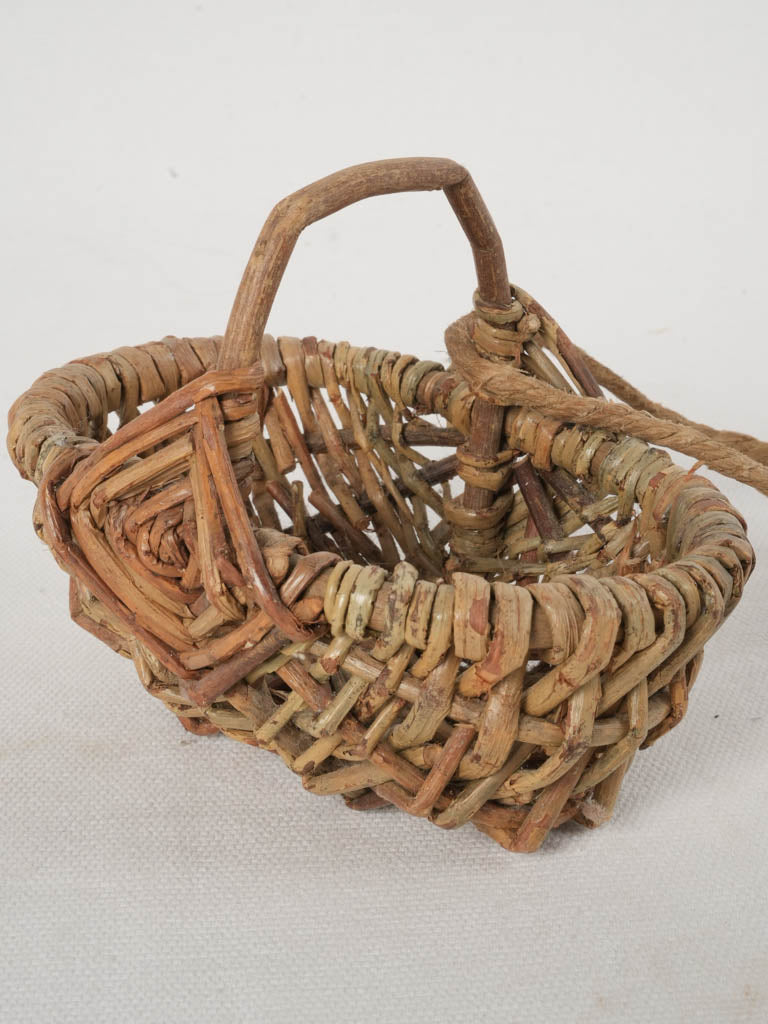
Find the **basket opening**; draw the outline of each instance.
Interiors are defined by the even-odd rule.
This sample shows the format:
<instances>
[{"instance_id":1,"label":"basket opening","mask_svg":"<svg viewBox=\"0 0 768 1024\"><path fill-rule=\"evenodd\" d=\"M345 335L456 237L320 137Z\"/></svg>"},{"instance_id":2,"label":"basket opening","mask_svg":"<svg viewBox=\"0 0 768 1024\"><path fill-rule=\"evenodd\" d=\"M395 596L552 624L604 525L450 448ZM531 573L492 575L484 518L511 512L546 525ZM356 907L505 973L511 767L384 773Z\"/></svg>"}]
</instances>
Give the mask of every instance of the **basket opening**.
<instances>
[{"instance_id":1,"label":"basket opening","mask_svg":"<svg viewBox=\"0 0 768 1024\"><path fill-rule=\"evenodd\" d=\"M603 489L607 476L573 473L560 466L529 472L534 484L524 492L514 471L498 494L508 506L499 525L497 549L489 554L456 554L451 547L453 528L445 509L464 491L456 452L460 435L442 416L412 408L397 409L362 393L330 395L326 389L313 389L311 402L283 387L275 390L266 414L256 459L274 458L273 479L252 479L250 497L256 522L301 538L310 551L328 550L363 564L377 564L391 570L401 559L413 563L425 579L446 578L457 567L490 580L529 584L567 573L589 572L598 576L644 571L652 559L651 545L638 531L636 504L625 494Z\"/></svg>"}]
</instances>

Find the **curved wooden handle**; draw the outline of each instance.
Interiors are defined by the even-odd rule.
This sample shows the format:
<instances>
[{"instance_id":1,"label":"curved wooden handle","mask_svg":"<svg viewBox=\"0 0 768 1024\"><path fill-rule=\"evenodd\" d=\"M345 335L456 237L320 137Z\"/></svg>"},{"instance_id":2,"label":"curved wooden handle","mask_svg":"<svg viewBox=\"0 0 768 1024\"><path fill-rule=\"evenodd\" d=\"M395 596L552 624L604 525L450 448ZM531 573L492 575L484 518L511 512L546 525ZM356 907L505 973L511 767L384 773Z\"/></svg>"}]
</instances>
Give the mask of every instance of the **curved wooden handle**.
<instances>
[{"instance_id":1,"label":"curved wooden handle","mask_svg":"<svg viewBox=\"0 0 768 1024\"><path fill-rule=\"evenodd\" d=\"M274 208L264 225L253 250L239 287L229 320L219 362L219 369L234 369L250 365L258 356L262 335L280 282L299 235L305 227L364 198L399 192L443 189L472 247L476 269L480 299L503 308L510 304L510 291L502 243L491 217L471 177L465 168L451 160L432 158L405 158L366 163L347 168L313 183L285 198Z\"/></svg>"}]
</instances>

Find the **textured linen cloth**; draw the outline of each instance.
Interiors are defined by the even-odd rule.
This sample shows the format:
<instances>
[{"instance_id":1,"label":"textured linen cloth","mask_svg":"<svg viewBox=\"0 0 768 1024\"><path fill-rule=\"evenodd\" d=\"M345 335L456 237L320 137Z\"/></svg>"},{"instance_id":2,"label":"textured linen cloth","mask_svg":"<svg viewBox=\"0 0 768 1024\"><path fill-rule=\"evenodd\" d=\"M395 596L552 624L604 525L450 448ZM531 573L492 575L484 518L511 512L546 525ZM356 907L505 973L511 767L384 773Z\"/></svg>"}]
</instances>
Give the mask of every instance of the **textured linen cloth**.
<instances>
[{"instance_id":1,"label":"textured linen cloth","mask_svg":"<svg viewBox=\"0 0 768 1024\"><path fill-rule=\"evenodd\" d=\"M161 4L101 5L73 2L6 6L0 68L7 81L2 243L3 331L0 401L4 409L43 371L80 356L164 336L221 332L249 249L272 203L291 190L348 163L410 153L453 156L469 165L506 242L510 274L559 319L572 338L658 400L711 424L768 436L764 302L765 172L765 8L748 3L655 6L460 4L391 5L374 15L348 4ZM470 826L450 834L395 811L352 813L337 798L312 797L276 757L223 738L194 738L144 692L131 666L68 620L66 578L30 530L34 492L5 460L0 469L0 697L0 1018L9 1022L311 1022L315 1024L451 1024L460 1022L765 1021L768 1017L768 692L768 500L712 474L747 520L759 563L737 610L709 644L684 722L632 764L612 821L596 832L565 825L534 856L512 856ZM470 307L474 281L468 249L442 196L376 199L313 227L301 238L270 321L271 330L442 356L442 328Z\"/></svg>"}]
</instances>

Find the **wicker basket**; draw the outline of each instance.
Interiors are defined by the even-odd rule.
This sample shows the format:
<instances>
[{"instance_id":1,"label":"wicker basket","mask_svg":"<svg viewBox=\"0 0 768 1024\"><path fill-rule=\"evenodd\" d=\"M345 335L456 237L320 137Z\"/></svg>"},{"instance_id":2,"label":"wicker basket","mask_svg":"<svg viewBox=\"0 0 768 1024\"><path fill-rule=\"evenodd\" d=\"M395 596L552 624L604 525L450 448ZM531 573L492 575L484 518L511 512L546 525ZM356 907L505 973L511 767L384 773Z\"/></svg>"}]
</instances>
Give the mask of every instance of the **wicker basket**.
<instances>
[{"instance_id":1,"label":"wicker basket","mask_svg":"<svg viewBox=\"0 0 768 1024\"><path fill-rule=\"evenodd\" d=\"M78 360L42 376L10 411L9 451L21 473L39 485L35 525L69 579L73 619L135 664L142 684L196 734L218 733L276 752L314 794L340 794L355 810L393 805L448 829L470 822L510 850L534 851L552 828L570 820L592 827L608 819L633 756L682 720L705 643L736 604L754 563L743 520L714 485L647 442L669 445L766 490L765 444L696 425L654 404L577 348L530 295L508 284L503 249L491 219L467 171L448 160L412 159L361 165L313 184L280 203L269 217L251 256L223 339L170 339ZM292 246L305 226L369 195L443 189L472 246L479 281L473 310L445 332L452 368L393 352L262 333ZM107 415L118 411L121 428L110 434ZM605 402L601 382L624 402Z\"/></svg>"}]
</instances>

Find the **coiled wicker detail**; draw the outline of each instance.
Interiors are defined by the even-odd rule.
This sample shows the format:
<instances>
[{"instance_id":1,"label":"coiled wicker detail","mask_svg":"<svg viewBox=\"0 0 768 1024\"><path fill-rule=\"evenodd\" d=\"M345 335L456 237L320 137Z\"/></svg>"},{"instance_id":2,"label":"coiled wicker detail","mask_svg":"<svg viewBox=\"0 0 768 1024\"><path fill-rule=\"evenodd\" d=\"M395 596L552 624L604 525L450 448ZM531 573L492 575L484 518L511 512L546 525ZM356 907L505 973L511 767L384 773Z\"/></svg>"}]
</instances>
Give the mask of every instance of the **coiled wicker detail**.
<instances>
[{"instance_id":1,"label":"coiled wicker detail","mask_svg":"<svg viewBox=\"0 0 768 1024\"><path fill-rule=\"evenodd\" d=\"M9 451L21 473L39 486L35 526L70 579L72 618L134 663L143 685L195 733L217 733L276 752L316 794L340 794L355 810L393 805L448 830L470 822L510 850L534 851L550 830L569 820L593 827L609 818L633 755L680 723L701 663L703 645L737 603L754 563L742 518L705 476L676 467L667 453L621 431L567 420L542 405L502 404L453 369L391 351L261 334L281 270L259 292L256 362L236 365L253 340L238 302L225 339L168 339L83 359L43 375L10 411ZM473 346L466 360L481 358L575 400L602 402L601 368L575 347L527 292L498 283L498 259L487 272L476 252L481 284L472 315L448 329L449 343ZM492 251L490 217L476 228L466 172L447 161L400 161L386 167L386 191L443 186L478 250ZM271 238L297 209L309 223L314 193L306 190L266 223ZM371 169L355 168L344 181L354 200L373 193ZM254 301L250 284L263 271L250 265L237 302ZM318 216L346 206L337 193ZM265 259L262 239L252 258Z\"/></svg>"}]
</instances>

